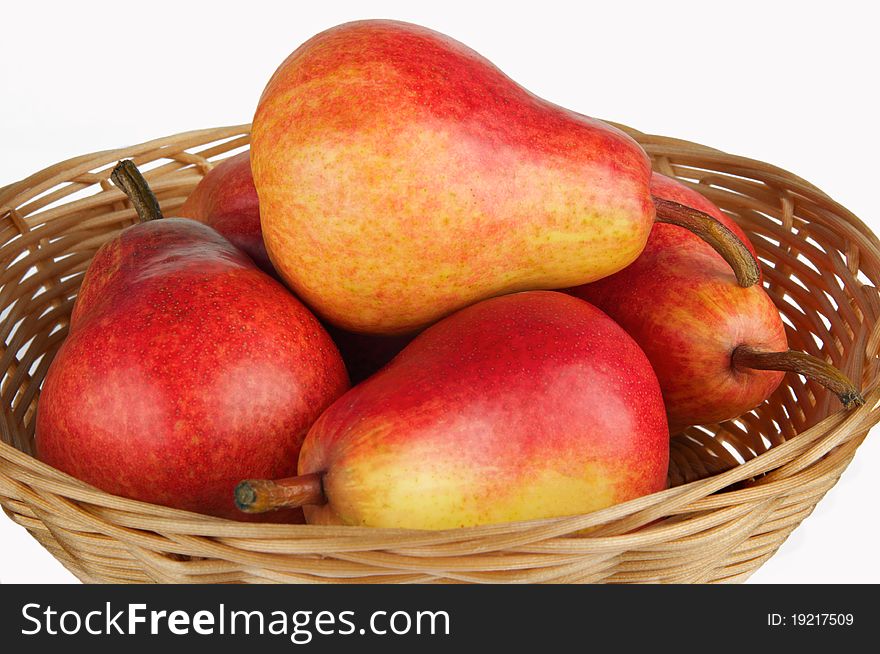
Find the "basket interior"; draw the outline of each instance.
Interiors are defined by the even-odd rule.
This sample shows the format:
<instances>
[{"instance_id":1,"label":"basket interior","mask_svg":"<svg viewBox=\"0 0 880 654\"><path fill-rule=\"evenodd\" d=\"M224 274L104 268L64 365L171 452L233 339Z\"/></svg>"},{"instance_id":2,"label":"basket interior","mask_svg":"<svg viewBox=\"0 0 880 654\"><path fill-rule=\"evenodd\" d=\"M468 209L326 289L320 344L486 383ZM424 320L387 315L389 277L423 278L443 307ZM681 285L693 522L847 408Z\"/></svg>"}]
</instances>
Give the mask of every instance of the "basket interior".
<instances>
[{"instance_id":1,"label":"basket interior","mask_svg":"<svg viewBox=\"0 0 880 654\"><path fill-rule=\"evenodd\" d=\"M83 275L97 248L135 220L135 213L121 193L108 182L109 172L118 159L129 156L141 167L167 214L172 216L194 185L216 162L241 150L248 142L248 125L182 134L123 149L87 155L57 165L0 190L0 251L3 260L0 287L0 351L2 358L2 441L32 455L35 411L45 373L67 332L69 316ZM876 289L880 276L877 238L854 216L809 183L771 166L675 139L650 136L625 128L645 147L658 171L695 186L740 224L755 245L764 271L764 285L779 309L786 326L790 347L827 359L869 390L877 384L880 304ZM790 373L773 396L758 408L730 422L693 427L673 437L670 477L672 487L730 470L807 429L841 408L836 398L820 386Z\"/></svg>"}]
</instances>

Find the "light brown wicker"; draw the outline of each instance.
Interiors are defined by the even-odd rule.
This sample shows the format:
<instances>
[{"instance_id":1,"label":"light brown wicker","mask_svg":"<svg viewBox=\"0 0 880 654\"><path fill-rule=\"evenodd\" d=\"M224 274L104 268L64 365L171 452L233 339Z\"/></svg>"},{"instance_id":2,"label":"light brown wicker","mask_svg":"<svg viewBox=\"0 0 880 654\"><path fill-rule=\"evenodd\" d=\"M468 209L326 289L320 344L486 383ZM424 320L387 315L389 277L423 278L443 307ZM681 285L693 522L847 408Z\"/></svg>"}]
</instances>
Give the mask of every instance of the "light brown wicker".
<instances>
[{"instance_id":1,"label":"light brown wicker","mask_svg":"<svg viewBox=\"0 0 880 654\"><path fill-rule=\"evenodd\" d=\"M2 326L2 442L0 446L0 501L7 515L26 529L82 581L90 582L730 582L744 580L773 553L839 478L870 428L880 420L877 357L880 346L880 242L861 221L814 186L779 168L684 141L647 135L625 128L644 145L660 171L694 184L738 221L754 241L763 264L768 289L787 322L790 345L829 360L863 385L867 404L846 414L829 392L792 374L766 404L735 421L692 429L673 438L669 490L584 516L438 532L237 523L127 500L94 489L32 458L34 415L43 376L66 331L68 317L84 271L99 245L135 220L135 213L106 179L117 160L131 156L145 173L168 216L217 159L248 143L248 124L185 133L126 148L85 155L53 166L0 190L2 226ZM587 536L572 537L588 527Z\"/></svg>"}]
</instances>

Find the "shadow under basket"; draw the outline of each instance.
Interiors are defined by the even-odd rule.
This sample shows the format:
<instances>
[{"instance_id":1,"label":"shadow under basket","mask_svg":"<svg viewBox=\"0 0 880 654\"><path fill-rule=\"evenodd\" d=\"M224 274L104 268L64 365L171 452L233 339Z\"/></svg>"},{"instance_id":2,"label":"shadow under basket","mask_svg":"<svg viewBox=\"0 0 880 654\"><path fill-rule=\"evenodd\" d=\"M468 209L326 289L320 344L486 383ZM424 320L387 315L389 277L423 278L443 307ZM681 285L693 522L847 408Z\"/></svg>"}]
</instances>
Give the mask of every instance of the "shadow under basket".
<instances>
[{"instance_id":1,"label":"shadow under basket","mask_svg":"<svg viewBox=\"0 0 880 654\"><path fill-rule=\"evenodd\" d=\"M825 389L790 373L770 399L751 413L724 424L700 426L672 437L668 490L586 515L436 532L233 522L125 499L98 490L32 458L35 411L46 370L67 332L69 316L85 270L98 247L135 221L135 211L107 178L118 160L131 157L144 172L167 215L173 215L195 184L218 161L249 144L249 124L184 133L130 147L85 155L55 165L0 190L2 281L0 288L2 368L0 442L0 503L8 516L27 530L83 582L528 582L742 582L771 556L842 474L871 427L880 420L878 380L880 241L859 219L808 182L776 167L681 140L648 135L620 126L644 146L657 170L699 189L741 225L758 249L767 289L784 318L790 346L830 361L862 386L867 403L847 413Z\"/></svg>"}]
</instances>

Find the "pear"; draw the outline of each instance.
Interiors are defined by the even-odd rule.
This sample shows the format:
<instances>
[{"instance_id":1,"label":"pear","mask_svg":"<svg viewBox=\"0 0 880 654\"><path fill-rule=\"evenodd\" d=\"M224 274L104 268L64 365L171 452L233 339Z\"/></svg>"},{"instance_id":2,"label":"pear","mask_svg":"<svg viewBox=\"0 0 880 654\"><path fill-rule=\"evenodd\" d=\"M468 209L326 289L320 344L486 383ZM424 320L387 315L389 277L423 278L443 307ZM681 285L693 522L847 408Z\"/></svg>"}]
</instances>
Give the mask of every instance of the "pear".
<instances>
[{"instance_id":1,"label":"pear","mask_svg":"<svg viewBox=\"0 0 880 654\"><path fill-rule=\"evenodd\" d=\"M348 388L348 377L337 349L316 318L277 281L258 269L251 259L210 227L185 218L162 218L158 203L130 160L116 168L112 179L129 193L143 221L122 231L98 250L85 275L73 310L69 333L47 371L36 415L36 448L39 459L104 491L134 499L217 516L242 519L230 496L241 476L294 474L303 437L322 411Z\"/></svg>"},{"instance_id":2,"label":"pear","mask_svg":"<svg viewBox=\"0 0 880 654\"><path fill-rule=\"evenodd\" d=\"M757 264L738 239L711 217L650 196L650 158L632 138L605 123L559 107L524 90L480 55L446 36L411 24L389 21L362 21L334 27L308 40L282 63L262 93L253 121L251 163L266 247L275 268L296 294L327 321L349 331L387 335L411 333L481 299L516 291L566 288L600 279L626 267L642 252L655 219L683 224L705 237L736 267L739 282L748 286L757 280Z\"/></svg>"},{"instance_id":3,"label":"pear","mask_svg":"<svg viewBox=\"0 0 880 654\"><path fill-rule=\"evenodd\" d=\"M386 367L339 398L311 427L300 454L297 477L280 480L249 480L236 487L236 505L249 513L303 505L309 523L428 529L442 529L585 513L660 490L666 483L669 448L668 430L658 381L644 353L618 325L588 302L554 291L530 291L485 300L446 317L415 338Z\"/></svg>"},{"instance_id":4,"label":"pear","mask_svg":"<svg viewBox=\"0 0 880 654\"><path fill-rule=\"evenodd\" d=\"M260 269L272 276L276 275L268 256L261 233L258 200L251 173L249 151L245 151L224 160L211 169L195 187L178 211L178 215L205 223L217 231L234 245L249 255Z\"/></svg>"}]
</instances>

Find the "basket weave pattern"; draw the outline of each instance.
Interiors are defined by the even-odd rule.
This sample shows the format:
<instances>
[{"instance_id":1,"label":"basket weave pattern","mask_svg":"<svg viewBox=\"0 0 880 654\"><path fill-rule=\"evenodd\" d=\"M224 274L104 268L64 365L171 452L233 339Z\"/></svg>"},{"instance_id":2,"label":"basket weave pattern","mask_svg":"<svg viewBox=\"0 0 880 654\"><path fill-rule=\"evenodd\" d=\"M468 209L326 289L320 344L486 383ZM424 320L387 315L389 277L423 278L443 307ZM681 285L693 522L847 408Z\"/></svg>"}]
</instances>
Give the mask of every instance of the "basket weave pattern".
<instances>
[{"instance_id":1,"label":"basket weave pattern","mask_svg":"<svg viewBox=\"0 0 880 654\"><path fill-rule=\"evenodd\" d=\"M122 149L89 154L54 165L0 191L0 252L2 256L0 351L2 366L0 437L0 503L8 516L26 529L77 577L86 582L656 582L741 582L769 558L840 477L871 427L880 420L877 355L880 348L880 242L863 223L817 188L782 169L680 140L646 135L624 127L650 154L657 170L693 185L737 220L755 244L764 270L765 282L786 323L790 346L829 360L862 385L867 404L846 414L827 391L790 373L773 396L757 410L728 423L693 428L673 437L668 490L583 516L436 532L238 523L124 499L99 491L32 458L35 410L45 373L66 332L71 309L84 272L98 247L136 219L134 210L108 180L111 168L120 158L131 158L143 169L166 214L171 216L197 182L218 160L249 142L248 124L181 134Z\"/></svg>"}]
</instances>

